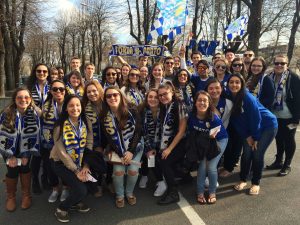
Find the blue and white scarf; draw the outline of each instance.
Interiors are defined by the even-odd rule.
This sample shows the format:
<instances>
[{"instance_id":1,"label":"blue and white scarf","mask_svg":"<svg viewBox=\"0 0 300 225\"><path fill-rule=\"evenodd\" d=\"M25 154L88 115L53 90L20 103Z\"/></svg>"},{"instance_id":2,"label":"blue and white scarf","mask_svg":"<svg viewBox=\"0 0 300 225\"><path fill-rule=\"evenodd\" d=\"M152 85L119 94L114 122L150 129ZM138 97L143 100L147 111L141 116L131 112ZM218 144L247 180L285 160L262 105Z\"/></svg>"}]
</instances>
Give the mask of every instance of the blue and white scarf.
<instances>
[{"instance_id":1,"label":"blue and white scarf","mask_svg":"<svg viewBox=\"0 0 300 225\"><path fill-rule=\"evenodd\" d=\"M39 118L33 108L28 108L23 116L17 111L16 112L15 125L13 129L6 127L4 122L6 116L4 112L1 116L0 123L0 152L6 155L11 156L15 154L18 148L20 153L21 154L29 151L37 154L39 151L39 138L40 134L39 131L40 123Z\"/></svg>"},{"instance_id":2,"label":"blue and white scarf","mask_svg":"<svg viewBox=\"0 0 300 225\"><path fill-rule=\"evenodd\" d=\"M107 82L105 82L103 86L103 88L104 90L109 87L112 86L120 87L119 86L116 81L114 84L111 84Z\"/></svg>"},{"instance_id":3,"label":"blue and white scarf","mask_svg":"<svg viewBox=\"0 0 300 225\"><path fill-rule=\"evenodd\" d=\"M193 107L193 102L192 89L190 85L186 85L185 87L180 87L179 90L180 94L183 99L186 106L188 112L191 112Z\"/></svg>"},{"instance_id":4,"label":"blue and white scarf","mask_svg":"<svg viewBox=\"0 0 300 225\"><path fill-rule=\"evenodd\" d=\"M129 145L134 135L136 123L134 118L132 114L129 112L128 119L126 125L124 129L120 131L117 119L115 117L111 111L108 111L108 112L104 119L104 123L103 125L106 132L110 137L111 138L116 149L114 149L119 156L123 157L124 153L128 150Z\"/></svg>"},{"instance_id":5,"label":"blue and white scarf","mask_svg":"<svg viewBox=\"0 0 300 225\"><path fill-rule=\"evenodd\" d=\"M275 97L274 101L273 108L275 111L279 111L283 110L283 89L285 86L285 85L290 73L289 70L287 70L283 72L277 86L276 85ZM274 72L271 75L275 83L276 76Z\"/></svg>"},{"instance_id":6,"label":"blue and white scarf","mask_svg":"<svg viewBox=\"0 0 300 225\"><path fill-rule=\"evenodd\" d=\"M79 167L81 166L83 153L86 145L87 139L87 130L86 126L80 118L78 122L79 124L78 130L73 124L70 119L68 119L64 122L63 127L63 134L62 139L67 153L72 159L75 164Z\"/></svg>"},{"instance_id":7,"label":"blue and white scarf","mask_svg":"<svg viewBox=\"0 0 300 225\"><path fill-rule=\"evenodd\" d=\"M73 94L80 98L82 98L84 94L84 88L80 86L75 90L69 82L66 84L66 90L68 94Z\"/></svg>"},{"instance_id":8,"label":"blue and white scarf","mask_svg":"<svg viewBox=\"0 0 300 225\"><path fill-rule=\"evenodd\" d=\"M86 106L85 111L86 116L91 122L92 123L93 137L94 140L93 145L94 149L96 147L100 147L101 145L101 135L100 120L99 116L95 108L89 100Z\"/></svg>"},{"instance_id":9,"label":"blue and white scarf","mask_svg":"<svg viewBox=\"0 0 300 225\"><path fill-rule=\"evenodd\" d=\"M165 106L169 108L167 108L163 123L160 125L162 125L161 132L161 137L160 150L162 150L166 149L169 145L171 141L174 137L174 132L175 116L174 112L175 108L175 102L172 102L169 106Z\"/></svg>"},{"instance_id":10,"label":"blue and white scarf","mask_svg":"<svg viewBox=\"0 0 300 225\"><path fill-rule=\"evenodd\" d=\"M38 82L36 82L31 92L33 100L34 100L35 105L39 107L40 108L42 108L48 95L49 89L50 91L50 87L47 82L46 85L45 83L43 90L40 90L40 88L38 84Z\"/></svg>"}]
</instances>

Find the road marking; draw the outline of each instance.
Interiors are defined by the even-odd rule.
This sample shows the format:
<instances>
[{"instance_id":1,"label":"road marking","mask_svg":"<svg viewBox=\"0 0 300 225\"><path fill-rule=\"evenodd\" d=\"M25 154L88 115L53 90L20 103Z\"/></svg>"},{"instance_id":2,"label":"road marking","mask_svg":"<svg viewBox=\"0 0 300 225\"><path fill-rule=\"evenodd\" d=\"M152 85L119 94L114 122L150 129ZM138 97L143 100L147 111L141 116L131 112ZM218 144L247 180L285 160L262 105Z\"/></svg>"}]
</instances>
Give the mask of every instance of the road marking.
<instances>
[{"instance_id":1,"label":"road marking","mask_svg":"<svg viewBox=\"0 0 300 225\"><path fill-rule=\"evenodd\" d=\"M192 225L205 225L204 221L203 221L193 208L187 201L179 191L180 201L177 203L181 209L189 220Z\"/></svg>"}]
</instances>

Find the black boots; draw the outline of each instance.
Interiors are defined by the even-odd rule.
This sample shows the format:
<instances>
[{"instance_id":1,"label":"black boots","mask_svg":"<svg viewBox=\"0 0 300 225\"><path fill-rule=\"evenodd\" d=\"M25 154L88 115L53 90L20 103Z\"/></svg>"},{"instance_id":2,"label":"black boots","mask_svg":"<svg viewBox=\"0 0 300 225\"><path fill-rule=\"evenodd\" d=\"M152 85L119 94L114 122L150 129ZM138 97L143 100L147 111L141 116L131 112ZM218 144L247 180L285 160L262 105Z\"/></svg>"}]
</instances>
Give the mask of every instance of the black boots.
<instances>
[{"instance_id":1,"label":"black boots","mask_svg":"<svg viewBox=\"0 0 300 225\"><path fill-rule=\"evenodd\" d=\"M267 165L266 168L268 170L277 170L282 168L283 166L283 162L281 158L279 158L276 154L276 158L275 160L271 165Z\"/></svg>"},{"instance_id":2,"label":"black boots","mask_svg":"<svg viewBox=\"0 0 300 225\"><path fill-rule=\"evenodd\" d=\"M180 200L179 195L177 189L178 188L173 187L169 188L168 186L168 189L162 197L158 202L159 205L167 205L169 204L178 202Z\"/></svg>"}]
</instances>

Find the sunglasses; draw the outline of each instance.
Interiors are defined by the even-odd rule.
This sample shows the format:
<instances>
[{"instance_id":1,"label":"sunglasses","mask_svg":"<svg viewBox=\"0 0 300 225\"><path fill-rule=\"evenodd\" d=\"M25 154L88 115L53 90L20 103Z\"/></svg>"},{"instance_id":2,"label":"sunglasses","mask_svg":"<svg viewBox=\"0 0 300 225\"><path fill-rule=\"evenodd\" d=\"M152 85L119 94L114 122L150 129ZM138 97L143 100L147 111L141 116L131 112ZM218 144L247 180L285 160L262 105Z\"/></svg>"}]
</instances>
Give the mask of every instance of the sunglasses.
<instances>
[{"instance_id":1,"label":"sunglasses","mask_svg":"<svg viewBox=\"0 0 300 225\"><path fill-rule=\"evenodd\" d=\"M28 100L32 98L29 96L17 96L16 99L18 100L22 100L23 99Z\"/></svg>"},{"instance_id":2,"label":"sunglasses","mask_svg":"<svg viewBox=\"0 0 300 225\"><path fill-rule=\"evenodd\" d=\"M226 66L222 65L218 65L217 64L216 69L220 69L220 68L224 70L227 68Z\"/></svg>"},{"instance_id":3,"label":"sunglasses","mask_svg":"<svg viewBox=\"0 0 300 225\"><path fill-rule=\"evenodd\" d=\"M57 91L61 92L64 92L65 90L65 88L63 87L54 87L50 89L54 92L59 92Z\"/></svg>"},{"instance_id":4,"label":"sunglasses","mask_svg":"<svg viewBox=\"0 0 300 225\"><path fill-rule=\"evenodd\" d=\"M107 73L106 76L116 76L118 74L116 73Z\"/></svg>"},{"instance_id":5,"label":"sunglasses","mask_svg":"<svg viewBox=\"0 0 300 225\"><path fill-rule=\"evenodd\" d=\"M106 99L111 99L112 97L116 98L121 95L119 94L121 93L114 93L110 94L107 94L105 95Z\"/></svg>"},{"instance_id":6,"label":"sunglasses","mask_svg":"<svg viewBox=\"0 0 300 225\"><path fill-rule=\"evenodd\" d=\"M43 71L44 74L48 73L48 70L36 70L37 73L42 73Z\"/></svg>"},{"instance_id":7,"label":"sunglasses","mask_svg":"<svg viewBox=\"0 0 300 225\"><path fill-rule=\"evenodd\" d=\"M164 63L167 64L173 65L174 63L175 62L171 62L168 61Z\"/></svg>"},{"instance_id":8,"label":"sunglasses","mask_svg":"<svg viewBox=\"0 0 300 225\"><path fill-rule=\"evenodd\" d=\"M232 67L242 67L244 65L242 64L232 64Z\"/></svg>"},{"instance_id":9,"label":"sunglasses","mask_svg":"<svg viewBox=\"0 0 300 225\"><path fill-rule=\"evenodd\" d=\"M252 54L243 54L244 57L252 57L254 55Z\"/></svg>"},{"instance_id":10,"label":"sunglasses","mask_svg":"<svg viewBox=\"0 0 300 225\"><path fill-rule=\"evenodd\" d=\"M274 65L278 66L279 65L283 66L287 64L286 62L274 62Z\"/></svg>"}]
</instances>

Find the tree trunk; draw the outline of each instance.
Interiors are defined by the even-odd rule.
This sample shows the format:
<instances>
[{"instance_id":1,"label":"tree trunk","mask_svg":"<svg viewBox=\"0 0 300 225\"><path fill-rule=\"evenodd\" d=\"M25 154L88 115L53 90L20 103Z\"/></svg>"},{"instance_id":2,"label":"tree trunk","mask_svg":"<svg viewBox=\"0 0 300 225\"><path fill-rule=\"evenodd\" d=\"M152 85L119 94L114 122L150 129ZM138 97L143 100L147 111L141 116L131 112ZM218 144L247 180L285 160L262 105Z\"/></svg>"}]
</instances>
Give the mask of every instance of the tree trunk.
<instances>
[{"instance_id":1,"label":"tree trunk","mask_svg":"<svg viewBox=\"0 0 300 225\"><path fill-rule=\"evenodd\" d=\"M259 54L258 53L259 44L260 34L262 26L261 16L262 12L262 8L263 0L252 0L252 4L250 8L250 14L248 24L247 31L249 34L248 41L249 45L248 45L250 50L254 51L255 55Z\"/></svg>"},{"instance_id":2,"label":"tree trunk","mask_svg":"<svg viewBox=\"0 0 300 225\"><path fill-rule=\"evenodd\" d=\"M5 49L3 43L2 33L0 31L0 97L5 97L5 72L4 65Z\"/></svg>"},{"instance_id":3,"label":"tree trunk","mask_svg":"<svg viewBox=\"0 0 300 225\"><path fill-rule=\"evenodd\" d=\"M300 22L300 0L296 0L296 7L295 12L293 18L293 22L291 30L291 35L290 33L288 48L288 52L287 54L289 63L290 63L292 58L295 44L295 41L296 33L298 29Z\"/></svg>"}]
</instances>

